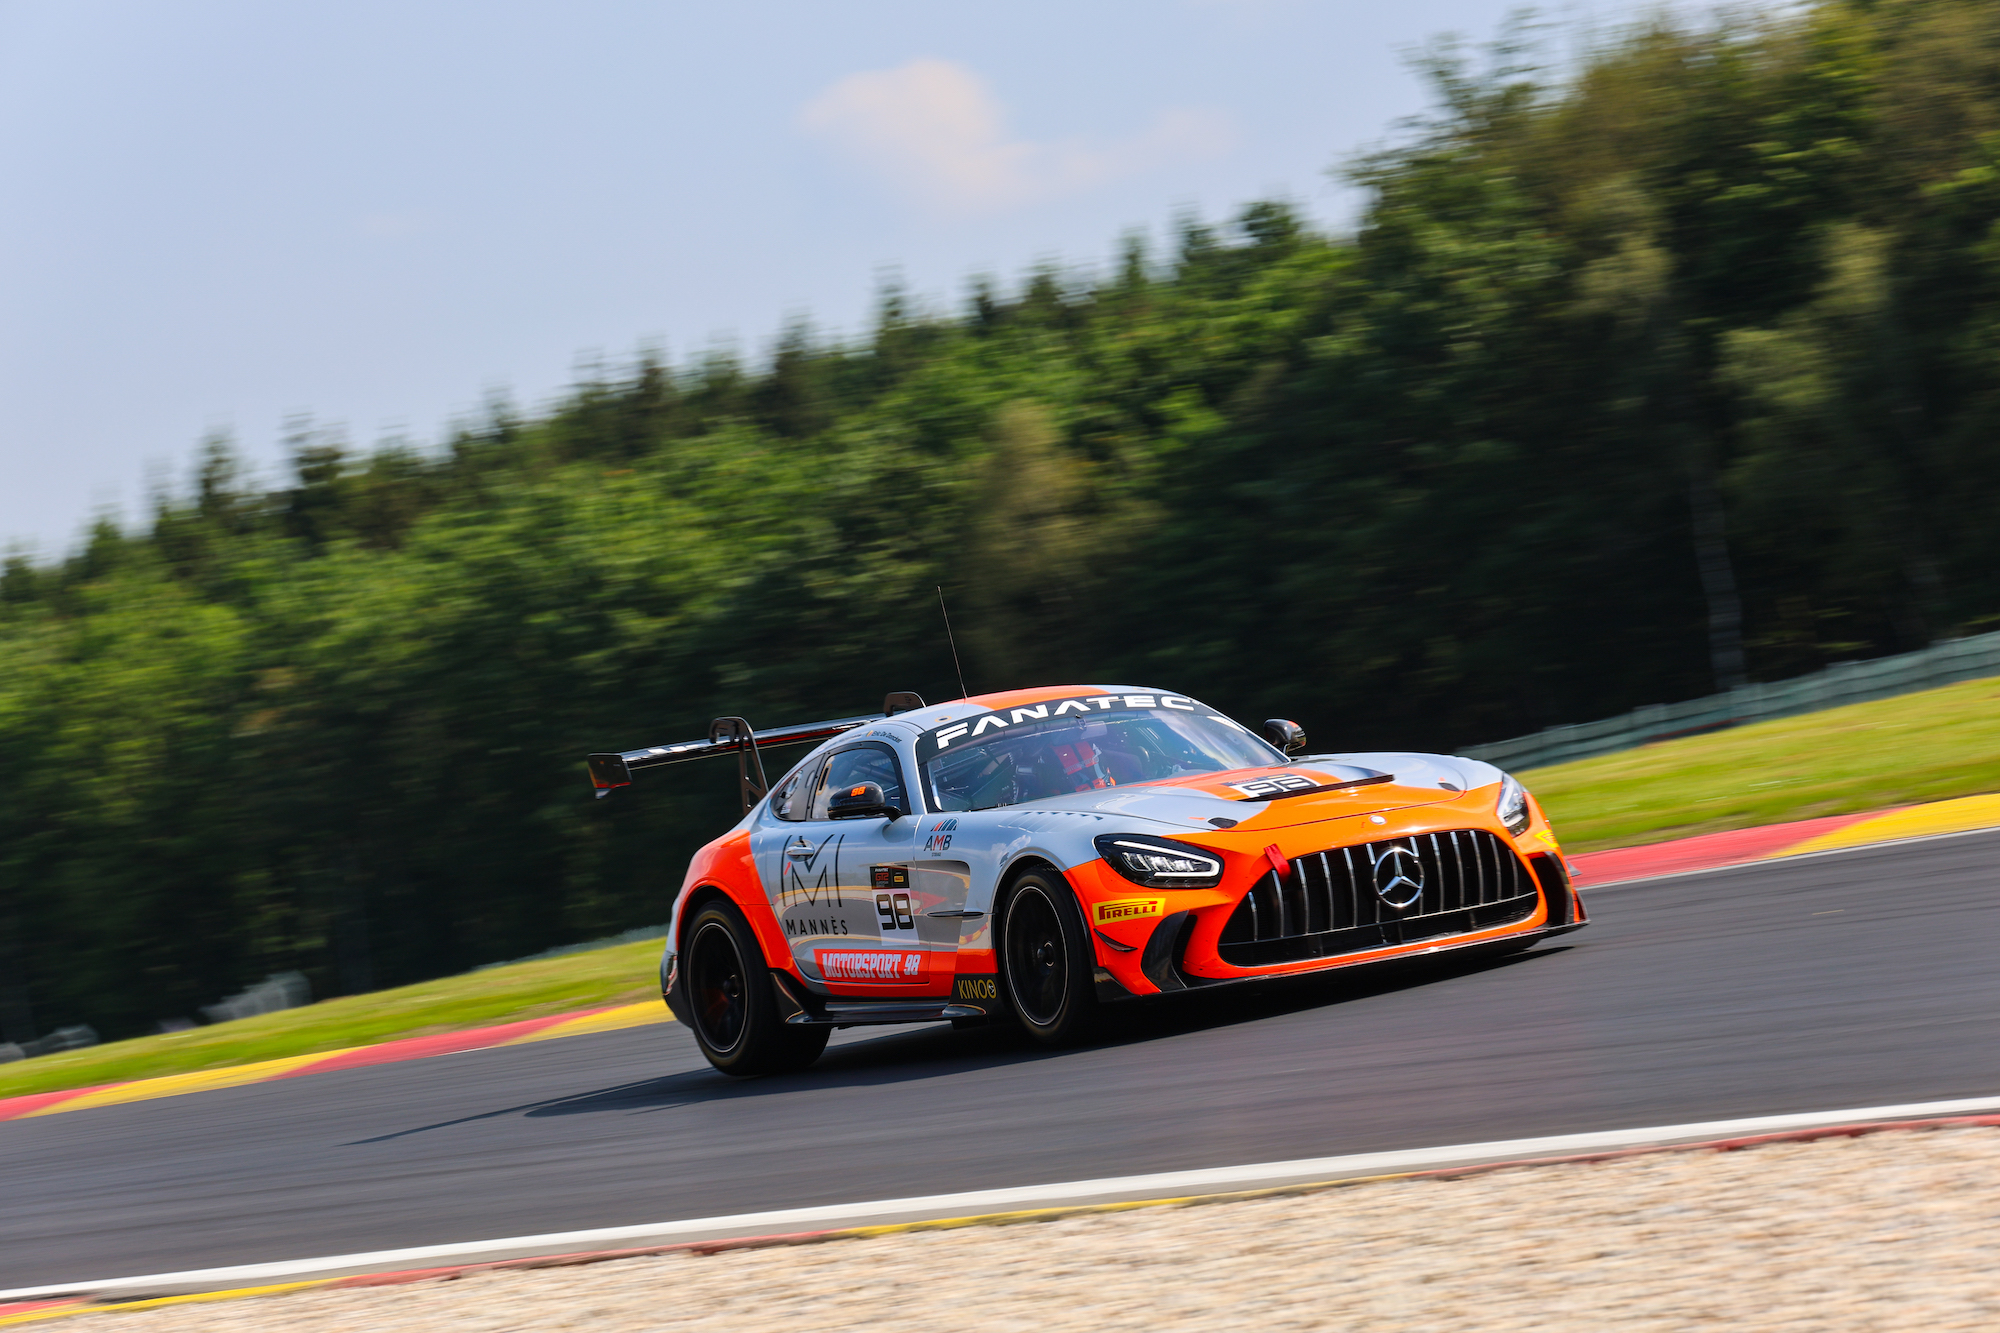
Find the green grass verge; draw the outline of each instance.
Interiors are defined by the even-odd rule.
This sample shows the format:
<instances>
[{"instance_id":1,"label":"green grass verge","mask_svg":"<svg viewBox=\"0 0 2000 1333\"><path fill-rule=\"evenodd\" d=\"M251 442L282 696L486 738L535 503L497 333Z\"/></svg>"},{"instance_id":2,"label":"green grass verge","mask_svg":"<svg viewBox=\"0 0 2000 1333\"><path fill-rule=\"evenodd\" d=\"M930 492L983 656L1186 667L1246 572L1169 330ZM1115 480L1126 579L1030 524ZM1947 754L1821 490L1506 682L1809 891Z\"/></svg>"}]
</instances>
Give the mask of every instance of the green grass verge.
<instances>
[{"instance_id":1,"label":"green grass verge","mask_svg":"<svg viewBox=\"0 0 2000 1333\"><path fill-rule=\"evenodd\" d=\"M480 971L368 994L337 998L294 1009L175 1033L137 1038L0 1065L0 1098L232 1066L279 1057L320 1053L407 1037L430 1035L658 997L657 968L662 942L650 940Z\"/></svg>"},{"instance_id":2,"label":"green grass verge","mask_svg":"<svg viewBox=\"0 0 2000 1333\"><path fill-rule=\"evenodd\" d=\"M2000 791L2000 678L1992 678L1667 742L1519 774L1547 812L1565 849L1573 853L1636 845L1713 832Z\"/></svg>"}]
</instances>

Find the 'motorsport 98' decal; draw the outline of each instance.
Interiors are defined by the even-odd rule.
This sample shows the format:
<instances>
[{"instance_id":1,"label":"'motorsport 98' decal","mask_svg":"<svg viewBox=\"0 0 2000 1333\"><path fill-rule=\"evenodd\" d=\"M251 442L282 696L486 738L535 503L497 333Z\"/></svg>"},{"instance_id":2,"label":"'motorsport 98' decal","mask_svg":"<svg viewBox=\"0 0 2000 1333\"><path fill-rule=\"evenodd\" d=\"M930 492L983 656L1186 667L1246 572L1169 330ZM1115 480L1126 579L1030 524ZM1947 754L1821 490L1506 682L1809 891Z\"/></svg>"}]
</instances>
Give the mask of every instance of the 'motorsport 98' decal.
<instances>
[{"instance_id":1,"label":"'motorsport 98' decal","mask_svg":"<svg viewBox=\"0 0 2000 1333\"><path fill-rule=\"evenodd\" d=\"M816 948L812 953L825 981L833 982L869 982L905 985L922 984L926 981L925 952L894 950L861 950Z\"/></svg>"},{"instance_id":2,"label":"'motorsport 98' decal","mask_svg":"<svg viewBox=\"0 0 2000 1333\"><path fill-rule=\"evenodd\" d=\"M916 756L920 765L957 745L1003 733L1009 727L1023 723L1065 717L1087 717L1115 711L1166 709L1193 713L1202 709L1188 697L1169 694L1134 693L1087 696L993 711L948 723L923 733L916 742Z\"/></svg>"}]
</instances>

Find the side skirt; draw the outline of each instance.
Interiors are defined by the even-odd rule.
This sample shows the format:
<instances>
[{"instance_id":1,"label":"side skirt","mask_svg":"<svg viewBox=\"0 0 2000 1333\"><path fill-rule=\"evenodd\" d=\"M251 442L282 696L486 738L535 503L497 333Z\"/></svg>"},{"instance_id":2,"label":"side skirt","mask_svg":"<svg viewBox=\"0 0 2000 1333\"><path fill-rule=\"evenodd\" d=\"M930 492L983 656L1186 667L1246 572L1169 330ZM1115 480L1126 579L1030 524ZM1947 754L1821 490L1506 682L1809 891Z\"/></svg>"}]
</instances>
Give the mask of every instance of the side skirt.
<instances>
[{"instance_id":1,"label":"side skirt","mask_svg":"<svg viewBox=\"0 0 2000 1333\"><path fill-rule=\"evenodd\" d=\"M770 974L779 1007L787 1025L836 1027L903 1024L985 1017L986 1009L938 998L910 1000L843 1000L825 999L804 993L784 970L772 969Z\"/></svg>"}]
</instances>

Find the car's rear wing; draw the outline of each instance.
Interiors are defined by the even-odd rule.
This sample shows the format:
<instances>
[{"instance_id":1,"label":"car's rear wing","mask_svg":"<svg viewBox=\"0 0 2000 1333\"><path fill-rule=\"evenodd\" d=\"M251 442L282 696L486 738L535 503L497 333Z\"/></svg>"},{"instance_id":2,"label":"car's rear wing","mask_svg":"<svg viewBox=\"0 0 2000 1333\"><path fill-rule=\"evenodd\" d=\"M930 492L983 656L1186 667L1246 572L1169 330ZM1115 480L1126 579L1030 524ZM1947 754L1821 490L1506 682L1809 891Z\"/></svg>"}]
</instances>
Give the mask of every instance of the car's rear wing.
<instances>
[{"instance_id":1,"label":"car's rear wing","mask_svg":"<svg viewBox=\"0 0 2000 1333\"><path fill-rule=\"evenodd\" d=\"M587 762L596 797L603 798L619 787L630 786L637 770L732 753L738 757L739 791L746 814L770 787L761 760L761 750L785 746L814 743L895 714L925 707L922 697L912 692L894 692L886 696L882 713L755 731L744 718L732 716L713 719L706 739L648 747L626 752L589 754Z\"/></svg>"}]
</instances>

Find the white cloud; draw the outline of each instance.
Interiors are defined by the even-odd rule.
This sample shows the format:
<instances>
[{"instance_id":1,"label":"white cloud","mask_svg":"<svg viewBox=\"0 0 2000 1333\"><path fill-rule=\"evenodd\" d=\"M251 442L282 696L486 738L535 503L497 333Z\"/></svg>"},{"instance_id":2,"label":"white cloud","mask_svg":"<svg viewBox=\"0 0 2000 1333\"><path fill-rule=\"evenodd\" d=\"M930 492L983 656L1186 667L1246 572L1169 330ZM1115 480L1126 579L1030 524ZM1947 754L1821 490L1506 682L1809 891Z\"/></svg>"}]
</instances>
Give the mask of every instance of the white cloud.
<instances>
[{"instance_id":1,"label":"white cloud","mask_svg":"<svg viewBox=\"0 0 2000 1333\"><path fill-rule=\"evenodd\" d=\"M895 69L857 73L837 82L802 109L802 126L880 173L912 198L939 213L958 215L990 213L1075 193L1176 160L1214 155L1228 146L1227 125L1214 113L1178 109L1161 113L1148 131L1128 139L1098 142L1077 138L1037 142L1008 137L1003 109L977 73L957 62L921 57Z\"/></svg>"}]
</instances>

